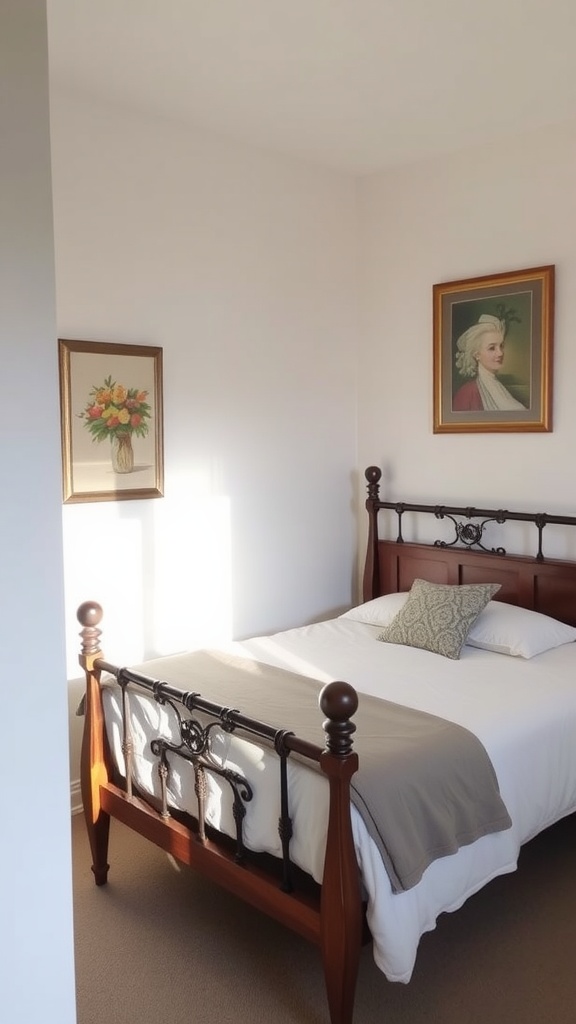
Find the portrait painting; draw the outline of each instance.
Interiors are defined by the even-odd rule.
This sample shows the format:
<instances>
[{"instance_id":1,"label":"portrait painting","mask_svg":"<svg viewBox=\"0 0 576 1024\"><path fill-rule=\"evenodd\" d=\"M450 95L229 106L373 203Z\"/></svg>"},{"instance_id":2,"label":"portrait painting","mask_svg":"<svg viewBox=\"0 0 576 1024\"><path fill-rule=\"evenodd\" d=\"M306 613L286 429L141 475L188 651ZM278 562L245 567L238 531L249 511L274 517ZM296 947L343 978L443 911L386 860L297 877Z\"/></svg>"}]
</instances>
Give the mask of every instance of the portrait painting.
<instances>
[{"instance_id":1,"label":"portrait painting","mask_svg":"<svg viewBox=\"0 0 576 1024\"><path fill-rule=\"evenodd\" d=\"M160 347L59 339L59 354L63 480L63 503L138 499L163 496L162 351Z\"/></svg>"},{"instance_id":2,"label":"portrait painting","mask_svg":"<svg viewBox=\"0 0 576 1024\"><path fill-rule=\"evenodd\" d=\"M434 432L473 432L550 431L552 427L552 361L553 339L554 265L433 285L433 386Z\"/></svg>"}]
</instances>

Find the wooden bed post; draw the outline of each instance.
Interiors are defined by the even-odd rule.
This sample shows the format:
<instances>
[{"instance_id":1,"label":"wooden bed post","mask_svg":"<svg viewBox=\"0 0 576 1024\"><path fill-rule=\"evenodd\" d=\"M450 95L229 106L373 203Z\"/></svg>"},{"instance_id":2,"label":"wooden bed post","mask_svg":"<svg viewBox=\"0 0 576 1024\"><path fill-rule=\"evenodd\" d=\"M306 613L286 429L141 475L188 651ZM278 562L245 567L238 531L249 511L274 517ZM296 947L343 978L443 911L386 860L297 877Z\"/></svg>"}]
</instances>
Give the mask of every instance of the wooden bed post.
<instances>
[{"instance_id":1,"label":"wooden bed post","mask_svg":"<svg viewBox=\"0 0 576 1024\"><path fill-rule=\"evenodd\" d=\"M110 816L100 806L100 785L108 782L108 773L106 761L104 720L100 690L100 670L94 668L95 660L102 657L99 645L101 631L97 628L103 614L101 606L95 602L82 603L77 612L77 617L83 628L81 632L82 645L79 661L86 674L86 688L84 712L85 717L81 757L81 788L84 812L93 860L92 868L97 886L106 883L109 866L107 862Z\"/></svg>"},{"instance_id":2,"label":"wooden bed post","mask_svg":"<svg viewBox=\"0 0 576 1024\"><path fill-rule=\"evenodd\" d=\"M351 1024L362 939L362 908L359 871L353 839L350 812L350 779L358 768L358 757L352 748L352 735L356 727L350 720L358 708L358 696L353 687L344 682L332 682L322 689L319 701L320 707L325 716L326 750L321 754L320 766L329 779L330 793L330 809L321 897L321 918L320 941L331 1024Z\"/></svg>"},{"instance_id":3,"label":"wooden bed post","mask_svg":"<svg viewBox=\"0 0 576 1024\"><path fill-rule=\"evenodd\" d=\"M365 469L365 477L368 483L368 497L365 504L369 519L369 527L363 583L363 601L369 601L380 594L380 570L378 552L378 524L379 484L382 474L380 467L372 466Z\"/></svg>"}]
</instances>

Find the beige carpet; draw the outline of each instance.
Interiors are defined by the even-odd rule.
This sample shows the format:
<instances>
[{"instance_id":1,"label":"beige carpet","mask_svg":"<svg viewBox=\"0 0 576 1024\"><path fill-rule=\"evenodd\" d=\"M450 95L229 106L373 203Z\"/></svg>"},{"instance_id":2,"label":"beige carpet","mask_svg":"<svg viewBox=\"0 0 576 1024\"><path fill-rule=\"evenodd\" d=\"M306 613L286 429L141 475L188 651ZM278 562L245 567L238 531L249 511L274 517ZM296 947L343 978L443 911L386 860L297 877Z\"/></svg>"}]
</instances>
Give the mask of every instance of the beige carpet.
<instances>
[{"instance_id":1,"label":"beige carpet","mask_svg":"<svg viewBox=\"0 0 576 1024\"><path fill-rule=\"evenodd\" d=\"M82 817L76 816L73 823L78 1024L233 1024L329 1024L318 949L173 862L167 855L114 821L111 829L109 885L98 889L93 883ZM573 1024L576 1020L576 821L569 818L524 848L518 872L495 880L455 914L443 915L435 931L422 938L415 974L409 986L388 983L373 963L370 946L363 951L353 1024Z\"/></svg>"}]
</instances>

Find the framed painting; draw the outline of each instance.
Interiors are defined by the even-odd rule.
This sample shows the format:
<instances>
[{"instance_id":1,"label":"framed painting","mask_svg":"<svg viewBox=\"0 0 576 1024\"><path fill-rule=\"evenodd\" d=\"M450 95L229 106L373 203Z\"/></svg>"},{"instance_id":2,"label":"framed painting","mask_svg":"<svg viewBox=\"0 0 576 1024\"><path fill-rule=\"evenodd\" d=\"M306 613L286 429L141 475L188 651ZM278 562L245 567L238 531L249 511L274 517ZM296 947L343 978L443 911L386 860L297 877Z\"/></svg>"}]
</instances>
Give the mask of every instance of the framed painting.
<instances>
[{"instance_id":1,"label":"framed painting","mask_svg":"<svg viewBox=\"0 0 576 1024\"><path fill-rule=\"evenodd\" d=\"M59 361L64 503L105 501L161 497L163 493L162 349L158 347L59 339Z\"/></svg>"},{"instance_id":2,"label":"framed painting","mask_svg":"<svg viewBox=\"0 0 576 1024\"><path fill-rule=\"evenodd\" d=\"M433 390L434 432L546 432L552 430L552 367L554 300L554 265L433 285Z\"/></svg>"}]
</instances>

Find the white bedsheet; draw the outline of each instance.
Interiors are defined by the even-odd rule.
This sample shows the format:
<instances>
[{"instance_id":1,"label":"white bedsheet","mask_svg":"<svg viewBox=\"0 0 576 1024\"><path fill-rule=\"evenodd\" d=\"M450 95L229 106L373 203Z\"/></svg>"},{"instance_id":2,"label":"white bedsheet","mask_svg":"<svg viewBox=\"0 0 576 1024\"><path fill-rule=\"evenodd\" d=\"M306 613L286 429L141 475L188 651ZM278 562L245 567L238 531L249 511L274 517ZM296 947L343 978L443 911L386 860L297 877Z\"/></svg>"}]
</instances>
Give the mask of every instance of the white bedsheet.
<instances>
[{"instance_id":1,"label":"white bedsheet","mask_svg":"<svg viewBox=\"0 0 576 1024\"><path fill-rule=\"evenodd\" d=\"M455 910L492 878L515 869L521 844L576 808L576 643L570 643L528 660L465 647L458 662L423 651L375 641L380 628L341 618L273 635L230 644L233 653L297 672L324 682L343 678L363 692L439 715L474 731L487 749L497 774L501 793L514 824L509 830L487 836L453 855L433 862L418 885L406 892L394 894L377 849L353 806L352 821L358 859L368 897L368 920L373 938L374 961L390 981L409 982L413 970L420 936L434 928L439 913ZM293 830L292 859L320 879L327 808L325 779L308 771L305 787L301 782L297 765L291 765L291 810L294 818L306 823ZM158 783L144 753L152 731L170 713L143 698L138 701L147 706L147 720L135 737L138 782L158 794ZM258 813L247 816L246 844L279 853L278 837L268 833L268 821L275 821L276 793L262 799L258 791ZM265 755L237 737L222 737L215 750L259 783ZM193 810L195 802L191 780L175 772L171 780L170 801ZM107 697L107 725L120 763L118 707L110 693ZM215 824L230 817L224 791L215 787L208 817ZM192 680L173 680L178 685L193 689Z\"/></svg>"}]
</instances>

